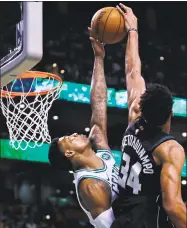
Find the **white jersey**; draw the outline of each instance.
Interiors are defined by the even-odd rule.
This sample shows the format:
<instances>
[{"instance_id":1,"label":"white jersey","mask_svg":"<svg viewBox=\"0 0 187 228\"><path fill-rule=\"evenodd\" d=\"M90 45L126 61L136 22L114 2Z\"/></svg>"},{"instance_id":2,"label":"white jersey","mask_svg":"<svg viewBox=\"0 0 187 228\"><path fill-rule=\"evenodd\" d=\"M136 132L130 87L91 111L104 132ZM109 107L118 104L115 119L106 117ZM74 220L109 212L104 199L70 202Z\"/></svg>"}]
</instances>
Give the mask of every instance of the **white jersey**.
<instances>
[{"instance_id":1,"label":"white jersey","mask_svg":"<svg viewBox=\"0 0 187 228\"><path fill-rule=\"evenodd\" d=\"M82 209L87 215L89 219L91 224L96 228L98 228L91 215L90 212L85 209L82 205L79 197L78 188L80 181L86 178L91 178L96 179L102 181L106 183L110 186L111 190L111 204L117 197L119 192L118 189L118 178L119 168L116 163L114 159L112 154L107 150L97 150L97 151L96 155L102 159L104 164L104 168L100 169L93 170L85 169L81 169L74 172L74 176L76 192L78 201Z\"/></svg>"}]
</instances>

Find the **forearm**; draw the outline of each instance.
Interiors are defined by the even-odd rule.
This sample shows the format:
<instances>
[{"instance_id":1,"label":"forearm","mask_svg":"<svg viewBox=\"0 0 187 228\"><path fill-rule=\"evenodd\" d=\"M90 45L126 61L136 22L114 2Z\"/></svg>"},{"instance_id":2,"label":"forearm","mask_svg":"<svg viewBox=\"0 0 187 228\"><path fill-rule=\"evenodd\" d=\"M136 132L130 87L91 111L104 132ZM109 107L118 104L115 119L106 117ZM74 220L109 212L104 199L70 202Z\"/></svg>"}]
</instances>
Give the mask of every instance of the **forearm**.
<instances>
[{"instance_id":1,"label":"forearm","mask_svg":"<svg viewBox=\"0 0 187 228\"><path fill-rule=\"evenodd\" d=\"M186 228L187 226L187 217L186 219L187 214L186 214L187 212L185 204L182 202L178 203L176 203L173 210L167 210L166 208L166 211L173 224L177 227L175 228Z\"/></svg>"},{"instance_id":2,"label":"forearm","mask_svg":"<svg viewBox=\"0 0 187 228\"><path fill-rule=\"evenodd\" d=\"M104 70L104 62L103 58L96 56L94 60L94 65L92 77L91 84L91 103L93 98L93 97L98 94L97 92L101 90L102 88L103 92L104 93L98 93L100 94L98 95L102 97L100 98L106 97L106 90L107 88L105 79ZM94 99L93 102L94 104ZM99 85L99 89L98 87Z\"/></svg>"},{"instance_id":3,"label":"forearm","mask_svg":"<svg viewBox=\"0 0 187 228\"><path fill-rule=\"evenodd\" d=\"M104 62L103 58L99 57L95 57L94 63L94 67L92 76L91 87L91 94L90 94L92 113L92 124L101 124L106 120L106 116L107 96L107 89L104 72Z\"/></svg>"},{"instance_id":4,"label":"forearm","mask_svg":"<svg viewBox=\"0 0 187 228\"><path fill-rule=\"evenodd\" d=\"M130 76L139 75L141 76L141 63L139 55L138 35L138 33L134 31L133 32L129 32L128 37L127 45L126 50L125 65L126 73L126 77ZM140 74L137 74L138 73Z\"/></svg>"}]
</instances>

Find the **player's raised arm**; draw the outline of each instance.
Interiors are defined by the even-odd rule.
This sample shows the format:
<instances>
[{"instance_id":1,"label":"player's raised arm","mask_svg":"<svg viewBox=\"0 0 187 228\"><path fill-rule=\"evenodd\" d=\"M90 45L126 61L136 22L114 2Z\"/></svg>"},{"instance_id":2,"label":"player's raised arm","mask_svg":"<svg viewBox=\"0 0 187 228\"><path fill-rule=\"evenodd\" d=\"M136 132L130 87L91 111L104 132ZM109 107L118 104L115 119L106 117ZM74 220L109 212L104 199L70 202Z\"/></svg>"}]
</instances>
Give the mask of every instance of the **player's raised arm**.
<instances>
[{"instance_id":1,"label":"player's raised arm","mask_svg":"<svg viewBox=\"0 0 187 228\"><path fill-rule=\"evenodd\" d=\"M90 137L94 138L95 146L98 148L109 149L108 145L107 136L107 89L104 72L104 60L105 54L104 45L99 42L99 41L94 39L94 37L90 28L89 29L91 42L94 53L94 65L91 84L91 89L90 96L92 113L91 124L91 129L92 127L89 138Z\"/></svg>"},{"instance_id":2,"label":"player's raised arm","mask_svg":"<svg viewBox=\"0 0 187 228\"><path fill-rule=\"evenodd\" d=\"M169 141L171 142L166 142L159 151L159 147L158 149L158 153L159 153L158 157L162 164L161 179L162 200L163 206L165 210L172 222L176 227L177 228L186 228L187 226L186 211L186 207L182 199L181 194L181 174L182 168L184 164L185 155L182 146L175 142Z\"/></svg>"},{"instance_id":3,"label":"player's raised arm","mask_svg":"<svg viewBox=\"0 0 187 228\"><path fill-rule=\"evenodd\" d=\"M117 8L124 18L125 22L125 26L128 33L128 37L126 50L125 61L126 85L128 94L128 98L129 118L129 122L137 118L140 114L139 107L139 103L140 97L145 91L145 82L142 76L141 75L141 62L139 54L138 36L137 27L137 19L135 15L133 13L132 9L122 4L120 4Z\"/></svg>"}]
</instances>

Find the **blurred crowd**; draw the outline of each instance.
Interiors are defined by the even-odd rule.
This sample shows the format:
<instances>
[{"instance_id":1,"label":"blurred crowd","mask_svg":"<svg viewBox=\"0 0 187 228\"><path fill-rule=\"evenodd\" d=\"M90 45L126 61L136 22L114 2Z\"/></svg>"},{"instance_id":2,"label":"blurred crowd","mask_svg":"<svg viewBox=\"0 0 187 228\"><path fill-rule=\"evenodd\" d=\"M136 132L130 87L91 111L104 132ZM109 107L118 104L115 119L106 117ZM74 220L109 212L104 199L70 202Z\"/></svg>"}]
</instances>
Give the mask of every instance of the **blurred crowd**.
<instances>
[{"instance_id":1,"label":"blurred crowd","mask_svg":"<svg viewBox=\"0 0 187 228\"><path fill-rule=\"evenodd\" d=\"M186 62L187 56L187 34L185 29L187 20L186 15L185 5L174 3L170 4L160 3L151 4L147 3L138 3L134 4L129 2L129 6L132 7L138 19L139 29L140 56L142 61L142 73L147 82L156 82L165 84L170 88L174 95L183 97L187 96L186 88L187 80L187 66ZM90 83L93 65L93 54L88 36L87 28L90 24L93 14L102 7L107 7L106 3L100 2L101 3L87 2L83 3L59 2L44 3L44 18L43 22L44 34L44 52L42 60L36 68L42 71L51 71L51 67L53 63L58 63L61 69L65 69L65 80L75 82ZM106 45L105 72L107 83L109 87L113 87L119 89L125 89L124 64L124 59L126 40L114 45ZM0 58L5 49L7 53L11 51L15 45L15 25L6 30L5 34L0 34ZM173 17L174 12L180 12L180 17ZM5 20L7 15L0 16ZM111 2L114 7L117 4ZM15 20L16 22L16 15L14 12ZM0 29L3 24L1 23Z\"/></svg>"},{"instance_id":2,"label":"blurred crowd","mask_svg":"<svg viewBox=\"0 0 187 228\"><path fill-rule=\"evenodd\" d=\"M15 161L12 163L8 160L6 161L0 161L0 181L1 185L0 192L0 223L4 226L0 228L76 228L90 228L87 216L82 211L78 204L73 183L72 182L72 175L68 172L59 172L52 170L50 166L44 165L37 165L37 163L32 164L28 162L19 163L19 161ZM71 179L67 182L66 178Z\"/></svg>"},{"instance_id":3,"label":"blurred crowd","mask_svg":"<svg viewBox=\"0 0 187 228\"><path fill-rule=\"evenodd\" d=\"M155 82L167 85L171 90L175 96L186 97L187 71L186 58L187 60L187 45L185 35L180 32L176 34L172 26L172 20L165 28L166 21L159 21L159 16L164 16L162 10L160 12L153 7L146 6L143 10L137 8L137 14L140 15L139 28L140 55L142 62L142 73L147 82ZM51 71L51 67L53 63L57 63L60 67L60 69L65 69L65 80L82 83L90 84L93 66L93 53L89 39L88 40L89 35L86 27L89 26L92 15L90 12L89 17L77 11L71 12L69 8L62 12L57 4L55 16L51 11L46 11L49 13L49 17L44 21L44 55L41 63L37 66L39 70ZM123 89L126 87L125 82L124 70L125 52L126 40L114 45L106 45L105 72L108 87L113 87L117 89ZM172 9L167 19L170 20L172 16ZM139 14L145 10L144 14ZM75 18L77 19L75 24Z\"/></svg>"},{"instance_id":4,"label":"blurred crowd","mask_svg":"<svg viewBox=\"0 0 187 228\"><path fill-rule=\"evenodd\" d=\"M66 210L65 208L51 207L50 214L50 215L46 213L46 214L42 216L42 212L49 208L47 207L39 208L38 209L36 205L30 205L18 204L14 205L4 204L0 203L0 228L90 228L92 227L89 223L88 221L78 219L71 219L66 218L64 211ZM187 207L187 203L186 201L186 205Z\"/></svg>"},{"instance_id":5,"label":"blurred crowd","mask_svg":"<svg viewBox=\"0 0 187 228\"><path fill-rule=\"evenodd\" d=\"M88 221L78 219L71 219L66 217L65 213L64 213L66 209L55 206L51 206L47 205L39 207L33 204L34 205L25 205L20 203L14 204L5 204L0 203L0 228L76 228L91 228L92 226L90 225Z\"/></svg>"},{"instance_id":6,"label":"blurred crowd","mask_svg":"<svg viewBox=\"0 0 187 228\"><path fill-rule=\"evenodd\" d=\"M45 71L49 71L53 62L57 63L61 68L65 70L65 80L82 83L90 84L93 66L93 55L90 43L88 39L88 34L87 30L79 30L79 28L67 28L62 34L55 38L46 41L45 46L46 53L43 60L49 64L44 64ZM161 47L157 47L156 42L151 41L140 47L140 53L142 60L142 73L147 82L155 82L167 85L172 91L174 95L186 97L187 71L185 61L187 58L187 53L186 46L181 43L181 45L164 47L164 52L160 51ZM117 89L123 89L127 86L125 84L124 65L125 41L115 45L106 46L105 70L105 74L108 87L113 87Z\"/></svg>"}]
</instances>

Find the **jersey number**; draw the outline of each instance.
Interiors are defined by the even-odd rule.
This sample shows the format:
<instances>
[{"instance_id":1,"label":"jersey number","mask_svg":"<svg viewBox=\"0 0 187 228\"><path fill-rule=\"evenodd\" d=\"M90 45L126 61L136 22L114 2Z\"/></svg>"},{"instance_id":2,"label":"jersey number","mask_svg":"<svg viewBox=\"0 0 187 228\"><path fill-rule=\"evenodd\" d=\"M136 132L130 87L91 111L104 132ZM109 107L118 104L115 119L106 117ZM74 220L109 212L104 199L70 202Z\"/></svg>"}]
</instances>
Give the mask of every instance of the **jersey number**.
<instances>
[{"instance_id":1,"label":"jersey number","mask_svg":"<svg viewBox=\"0 0 187 228\"><path fill-rule=\"evenodd\" d=\"M128 154L124 153L123 156L123 161L125 162L125 166L122 165L121 168L120 172L122 175L122 177L119 177L118 184L123 188L125 188L127 184L129 186L133 189L133 193L135 194L138 194L141 189L141 184L139 182L139 175L142 169L141 163L137 162L132 166L130 170L130 174L127 173L129 173L129 169L130 157Z\"/></svg>"}]
</instances>

